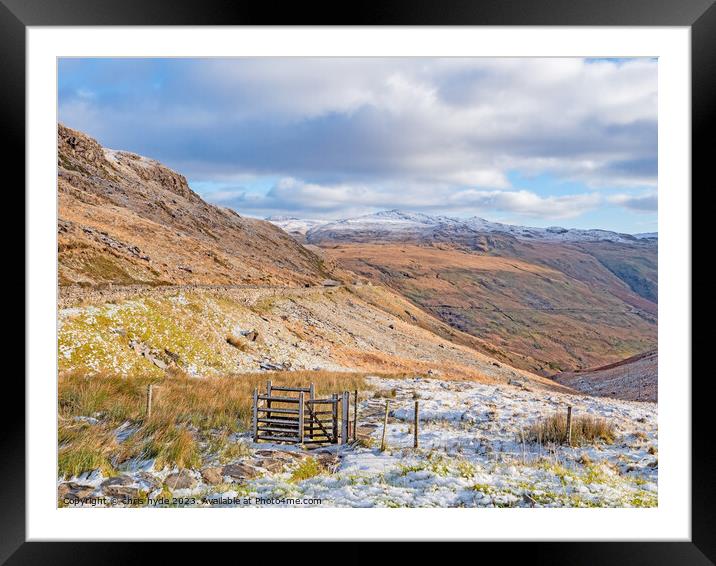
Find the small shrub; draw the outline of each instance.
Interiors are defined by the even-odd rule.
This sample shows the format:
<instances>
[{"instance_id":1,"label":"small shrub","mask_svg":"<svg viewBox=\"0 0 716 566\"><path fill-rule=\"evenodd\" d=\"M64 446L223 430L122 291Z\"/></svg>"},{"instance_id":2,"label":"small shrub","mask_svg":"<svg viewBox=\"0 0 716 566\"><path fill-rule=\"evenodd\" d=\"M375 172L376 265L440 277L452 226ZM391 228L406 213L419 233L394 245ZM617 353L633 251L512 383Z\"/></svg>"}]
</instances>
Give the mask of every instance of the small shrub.
<instances>
[{"instance_id":1,"label":"small shrub","mask_svg":"<svg viewBox=\"0 0 716 566\"><path fill-rule=\"evenodd\" d=\"M314 477L322 473L322 468L315 458L308 458L300 463L300 465L291 473L290 481L294 482L301 481Z\"/></svg>"},{"instance_id":2,"label":"small shrub","mask_svg":"<svg viewBox=\"0 0 716 566\"><path fill-rule=\"evenodd\" d=\"M573 446L601 442L609 444L613 443L615 438L615 430L614 425L605 419L587 415L576 415L572 414L572 433L571 438ZM552 443L565 443L567 438L567 419L565 413L558 413L552 416L540 419L525 430L525 439L529 442L534 442L543 444Z\"/></svg>"}]
</instances>

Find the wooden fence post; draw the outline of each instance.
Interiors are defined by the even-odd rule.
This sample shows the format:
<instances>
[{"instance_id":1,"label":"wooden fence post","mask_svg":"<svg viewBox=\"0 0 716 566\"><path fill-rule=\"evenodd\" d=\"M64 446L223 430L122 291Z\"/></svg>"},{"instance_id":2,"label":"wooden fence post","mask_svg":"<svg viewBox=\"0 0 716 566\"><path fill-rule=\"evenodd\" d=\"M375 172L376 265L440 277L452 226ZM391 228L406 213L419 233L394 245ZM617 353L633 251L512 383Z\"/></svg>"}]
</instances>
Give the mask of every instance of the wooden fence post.
<instances>
[{"instance_id":1,"label":"wooden fence post","mask_svg":"<svg viewBox=\"0 0 716 566\"><path fill-rule=\"evenodd\" d=\"M380 451L385 451L386 447L385 438L386 440L386 435L387 423L389 411L389 405L390 401L386 400L385 412L384 417L381 444Z\"/></svg>"},{"instance_id":2,"label":"wooden fence post","mask_svg":"<svg viewBox=\"0 0 716 566\"><path fill-rule=\"evenodd\" d=\"M149 384L147 388L146 407L146 418L147 420L151 418L152 407L152 403L153 385Z\"/></svg>"},{"instance_id":3,"label":"wooden fence post","mask_svg":"<svg viewBox=\"0 0 716 566\"><path fill-rule=\"evenodd\" d=\"M299 409L298 422L299 436L298 434L299 442L302 444L304 440L304 393L302 390L299 394Z\"/></svg>"},{"instance_id":4,"label":"wooden fence post","mask_svg":"<svg viewBox=\"0 0 716 566\"><path fill-rule=\"evenodd\" d=\"M572 442L572 407L568 405L567 410L567 421L566 425L567 431L567 436L566 440L568 445L571 446Z\"/></svg>"},{"instance_id":5,"label":"wooden fence post","mask_svg":"<svg viewBox=\"0 0 716 566\"><path fill-rule=\"evenodd\" d=\"M349 417L349 400L350 396L348 391L344 391L342 395L342 414L341 443L346 445L348 442L348 434L350 418Z\"/></svg>"},{"instance_id":6,"label":"wooden fence post","mask_svg":"<svg viewBox=\"0 0 716 566\"><path fill-rule=\"evenodd\" d=\"M358 399L358 392L356 389L354 392L354 400L353 423L353 434L352 438L354 442L357 437L357 421Z\"/></svg>"},{"instance_id":7,"label":"wooden fence post","mask_svg":"<svg viewBox=\"0 0 716 566\"><path fill-rule=\"evenodd\" d=\"M419 409L419 404L418 400L415 400L414 413L414 448L418 448L419 444L418 437Z\"/></svg>"},{"instance_id":8,"label":"wooden fence post","mask_svg":"<svg viewBox=\"0 0 716 566\"><path fill-rule=\"evenodd\" d=\"M258 387L255 387L253 393L253 434L254 442L258 442Z\"/></svg>"}]
</instances>

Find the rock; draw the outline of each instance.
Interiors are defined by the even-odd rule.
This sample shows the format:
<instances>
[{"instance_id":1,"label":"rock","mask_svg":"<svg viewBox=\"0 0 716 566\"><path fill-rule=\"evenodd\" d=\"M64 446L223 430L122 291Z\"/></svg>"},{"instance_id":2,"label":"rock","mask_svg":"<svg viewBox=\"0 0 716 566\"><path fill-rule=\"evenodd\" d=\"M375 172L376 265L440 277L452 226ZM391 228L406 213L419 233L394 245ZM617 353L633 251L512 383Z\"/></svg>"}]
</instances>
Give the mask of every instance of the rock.
<instances>
[{"instance_id":1,"label":"rock","mask_svg":"<svg viewBox=\"0 0 716 566\"><path fill-rule=\"evenodd\" d=\"M239 334L244 337L248 340L252 342L256 341L257 337L258 339L259 334L256 330L252 329L253 330L243 330L239 331Z\"/></svg>"},{"instance_id":2,"label":"rock","mask_svg":"<svg viewBox=\"0 0 716 566\"><path fill-rule=\"evenodd\" d=\"M388 325L388 328L393 329L395 328L394 323L393 325L392 323Z\"/></svg>"},{"instance_id":3,"label":"rock","mask_svg":"<svg viewBox=\"0 0 716 566\"><path fill-rule=\"evenodd\" d=\"M80 500L88 498L94 493L95 489L93 486L89 486L78 484L73 482L69 482L58 485L58 499Z\"/></svg>"},{"instance_id":4,"label":"rock","mask_svg":"<svg viewBox=\"0 0 716 566\"><path fill-rule=\"evenodd\" d=\"M256 461L256 465L263 468L272 473L277 473L283 471L286 462L278 458L264 458Z\"/></svg>"},{"instance_id":5,"label":"rock","mask_svg":"<svg viewBox=\"0 0 716 566\"><path fill-rule=\"evenodd\" d=\"M290 369L290 363L284 363L278 364L271 362L267 360L262 360L259 364L260 369L266 371L285 371Z\"/></svg>"},{"instance_id":6,"label":"rock","mask_svg":"<svg viewBox=\"0 0 716 566\"><path fill-rule=\"evenodd\" d=\"M336 471L340 463L340 458L334 454L328 453L323 453L316 456L316 459L321 467L332 473Z\"/></svg>"},{"instance_id":7,"label":"rock","mask_svg":"<svg viewBox=\"0 0 716 566\"><path fill-rule=\"evenodd\" d=\"M341 282L335 280L329 279L325 279L321 284L325 287L337 287L341 285Z\"/></svg>"},{"instance_id":8,"label":"rock","mask_svg":"<svg viewBox=\"0 0 716 566\"><path fill-rule=\"evenodd\" d=\"M214 485L221 483L223 480L222 467L209 467L211 468L206 468L201 471L201 475L204 480L207 484Z\"/></svg>"},{"instance_id":9,"label":"rock","mask_svg":"<svg viewBox=\"0 0 716 566\"><path fill-rule=\"evenodd\" d=\"M222 473L224 476L228 476L235 480L243 481L248 479L252 479L259 476L259 471L251 465L240 463L225 465L222 469Z\"/></svg>"},{"instance_id":10,"label":"rock","mask_svg":"<svg viewBox=\"0 0 716 566\"><path fill-rule=\"evenodd\" d=\"M164 352L169 359L176 364L178 364L180 360L180 356L177 354L171 351L166 348L164 348Z\"/></svg>"},{"instance_id":11,"label":"rock","mask_svg":"<svg viewBox=\"0 0 716 566\"><path fill-rule=\"evenodd\" d=\"M84 422L91 425L97 424L99 422L97 418L92 417L88 416L75 416L72 420L79 422Z\"/></svg>"},{"instance_id":12,"label":"rock","mask_svg":"<svg viewBox=\"0 0 716 566\"><path fill-rule=\"evenodd\" d=\"M101 483L100 487L104 490L105 488L115 486L125 486L132 485L134 482L132 478L128 476L115 476L109 478Z\"/></svg>"},{"instance_id":13,"label":"rock","mask_svg":"<svg viewBox=\"0 0 716 566\"><path fill-rule=\"evenodd\" d=\"M147 488L147 491L153 491L161 487L162 483L157 477L147 472L141 471L136 476L137 481L142 484Z\"/></svg>"},{"instance_id":14,"label":"rock","mask_svg":"<svg viewBox=\"0 0 716 566\"><path fill-rule=\"evenodd\" d=\"M181 470L181 471L174 473L168 475L164 483L171 489L188 489L196 486L197 482L188 470Z\"/></svg>"},{"instance_id":15,"label":"rock","mask_svg":"<svg viewBox=\"0 0 716 566\"><path fill-rule=\"evenodd\" d=\"M139 498L140 490L138 487L133 487L118 485L112 485L103 489L103 493L107 496L114 497L122 499L134 499Z\"/></svg>"},{"instance_id":16,"label":"rock","mask_svg":"<svg viewBox=\"0 0 716 566\"><path fill-rule=\"evenodd\" d=\"M168 365L162 359L155 356L151 354L150 354L146 356L145 356L148 360L152 362L154 365L163 370L167 369Z\"/></svg>"}]
</instances>

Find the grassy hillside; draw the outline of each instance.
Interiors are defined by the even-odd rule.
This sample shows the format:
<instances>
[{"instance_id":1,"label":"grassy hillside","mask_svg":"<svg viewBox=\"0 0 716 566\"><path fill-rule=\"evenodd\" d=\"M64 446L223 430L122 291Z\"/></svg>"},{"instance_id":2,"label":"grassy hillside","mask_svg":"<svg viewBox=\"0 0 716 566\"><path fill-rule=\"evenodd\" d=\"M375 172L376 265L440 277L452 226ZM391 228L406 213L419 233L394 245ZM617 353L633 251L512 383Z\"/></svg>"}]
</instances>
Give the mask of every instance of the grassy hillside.
<instances>
[{"instance_id":1,"label":"grassy hillside","mask_svg":"<svg viewBox=\"0 0 716 566\"><path fill-rule=\"evenodd\" d=\"M486 353L501 352L512 364L545 374L608 363L654 347L656 343L655 305L630 291L622 281L614 283L614 277L593 256L559 247L550 247L551 255L535 246L525 249L540 257L540 262L507 257L508 249L500 249L500 256L455 249L447 245L431 246L384 244L345 244L325 248L326 254L340 265L363 276L388 285L454 328L477 337L493 350Z\"/></svg>"}]
</instances>

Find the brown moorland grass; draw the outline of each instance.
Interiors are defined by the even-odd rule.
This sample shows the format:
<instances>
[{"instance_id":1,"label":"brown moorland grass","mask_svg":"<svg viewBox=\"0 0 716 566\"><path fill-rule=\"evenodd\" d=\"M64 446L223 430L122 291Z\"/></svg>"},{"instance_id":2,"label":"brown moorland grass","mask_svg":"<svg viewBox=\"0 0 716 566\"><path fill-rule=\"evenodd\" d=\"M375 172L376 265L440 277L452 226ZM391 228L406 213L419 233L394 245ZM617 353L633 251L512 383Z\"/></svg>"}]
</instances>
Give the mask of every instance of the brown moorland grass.
<instances>
[{"instance_id":1,"label":"brown moorland grass","mask_svg":"<svg viewBox=\"0 0 716 566\"><path fill-rule=\"evenodd\" d=\"M614 425L607 420L589 415L572 415L572 430L571 439L572 445L579 445L603 442L609 444L614 442L616 434ZM524 431L525 441L543 444L565 442L567 438L567 419L565 413L557 413L551 416L540 419Z\"/></svg>"},{"instance_id":2,"label":"brown moorland grass","mask_svg":"<svg viewBox=\"0 0 716 566\"><path fill-rule=\"evenodd\" d=\"M368 390L363 373L318 371L294 371L239 374L221 377L193 378L181 375L163 378L124 378L112 375L89 376L78 374L61 374L58 385L59 423L58 433L59 453L59 475L68 477L99 468L107 473L122 462L134 458L156 458L156 467L171 466L194 468L200 466L204 458L218 451L219 458L225 460L245 453L244 449L226 447L227 435L249 429L251 417L252 394L255 387L264 389L269 378L277 386L303 386L314 382L317 396L322 396L345 390ZM121 444L116 438L116 428L124 424L135 431ZM152 416L146 419L146 398L148 384L153 384ZM90 417L98 421L93 424L77 417Z\"/></svg>"}]
</instances>

